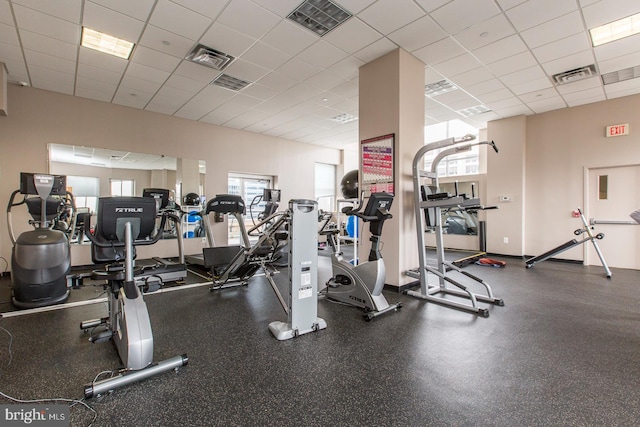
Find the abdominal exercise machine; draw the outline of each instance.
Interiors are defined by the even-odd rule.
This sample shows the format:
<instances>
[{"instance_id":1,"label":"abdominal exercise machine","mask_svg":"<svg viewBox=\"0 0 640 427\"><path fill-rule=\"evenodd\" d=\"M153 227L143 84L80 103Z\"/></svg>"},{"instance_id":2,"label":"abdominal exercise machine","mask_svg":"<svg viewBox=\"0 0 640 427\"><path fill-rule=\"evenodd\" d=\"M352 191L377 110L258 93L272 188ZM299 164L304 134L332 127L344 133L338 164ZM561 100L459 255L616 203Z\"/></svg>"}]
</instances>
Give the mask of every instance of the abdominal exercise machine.
<instances>
[{"instance_id":1,"label":"abdominal exercise machine","mask_svg":"<svg viewBox=\"0 0 640 427\"><path fill-rule=\"evenodd\" d=\"M470 134L460 139L450 138L425 145L414 155L413 164L414 199L418 242L419 268L405 272L409 276L419 279L420 291L407 291L405 294L432 302L473 313L485 317L489 316L489 310L478 306L478 300L500 306L504 305L503 300L494 297L490 285L482 279L463 270L444 258L444 246L441 208L482 209L479 199L465 195L443 193L438 191L438 164L444 158L450 155L470 150L472 146L485 144L491 146L497 153L498 150L494 142L471 142L476 138ZM436 240L437 267L427 265L425 238L424 234L427 228L427 220L432 222ZM457 278L452 278L452 272L482 285L486 291L486 295L480 295L473 292ZM448 147L435 156L431 166L431 171L424 171L421 167L424 163L423 157L428 151ZM437 277L439 285L430 285L428 278L429 273ZM468 299L470 303L456 301L446 296L460 297ZM425 178L431 180L431 185L427 186L421 184ZM459 289L450 288L449 283Z\"/></svg>"},{"instance_id":2,"label":"abdominal exercise machine","mask_svg":"<svg viewBox=\"0 0 640 427\"><path fill-rule=\"evenodd\" d=\"M104 326L104 330L90 337L90 341L94 343L113 340L124 367L118 374L103 380L96 380L85 386L84 394L87 399L163 372L176 369L189 363L186 354L176 356L158 363L153 364L153 336L147 307L140 289L136 284L134 268L135 246L153 244L160 238L161 232L155 231L156 219L156 203L153 198L143 197L104 197L99 199L98 205L97 222L94 234L90 229L90 218L85 218L85 233L91 241L92 257L94 263L107 264L105 270L95 271L90 275L93 280L106 280L105 288L107 292L109 313L107 317L81 322L81 329L86 330ZM164 227L167 216L163 215L161 219L160 230Z\"/></svg>"}]
</instances>

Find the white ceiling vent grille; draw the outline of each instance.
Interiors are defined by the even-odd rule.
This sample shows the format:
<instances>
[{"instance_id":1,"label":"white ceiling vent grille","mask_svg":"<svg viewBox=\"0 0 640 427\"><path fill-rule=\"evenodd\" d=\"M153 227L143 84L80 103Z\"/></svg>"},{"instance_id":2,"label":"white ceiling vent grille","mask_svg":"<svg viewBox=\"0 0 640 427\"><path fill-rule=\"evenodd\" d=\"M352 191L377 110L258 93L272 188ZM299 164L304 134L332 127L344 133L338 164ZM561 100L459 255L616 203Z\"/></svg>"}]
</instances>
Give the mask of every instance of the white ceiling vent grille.
<instances>
[{"instance_id":1,"label":"white ceiling vent grille","mask_svg":"<svg viewBox=\"0 0 640 427\"><path fill-rule=\"evenodd\" d=\"M187 60L221 71L229 65L235 58L232 56L200 44L198 44L186 57Z\"/></svg>"},{"instance_id":2,"label":"white ceiling vent grille","mask_svg":"<svg viewBox=\"0 0 640 427\"><path fill-rule=\"evenodd\" d=\"M330 0L306 0L287 16L287 18L316 33L321 37L323 36L350 18L353 15L343 8Z\"/></svg>"},{"instance_id":3,"label":"white ceiling vent grille","mask_svg":"<svg viewBox=\"0 0 640 427\"><path fill-rule=\"evenodd\" d=\"M429 97L433 97L449 92L459 89L453 83L445 79L437 82L425 85L425 96Z\"/></svg>"},{"instance_id":4,"label":"white ceiling vent grille","mask_svg":"<svg viewBox=\"0 0 640 427\"><path fill-rule=\"evenodd\" d=\"M631 68L623 69L618 71L607 73L602 75L602 80L604 85L612 84L615 83L640 77L640 66L636 66Z\"/></svg>"},{"instance_id":5,"label":"white ceiling vent grille","mask_svg":"<svg viewBox=\"0 0 640 427\"><path fill-rule=\"evenodd\" d=\"M358 118L357 117L347 113L344 113L339 115L332 118L330 119L333 121L338 122L344 124L352 122L358 120Z\"/></svg>"},{"instance_id":6,"label":"white ceiling vent grille","mask_svg":"<svg viewBox=\"0 0 640 427\"><path fill-rule=\"evenodd\" d=\"M594 64L587 66L579 68L556 74L552 76L553 80L556 85L562 85L571 83L592 77L597 74L597 72Z\"/></svg>"},{"instance_id":7,"label":"white ceiling vent grille","mask_svg":"<svg viewBox=\"0 0 640 427\"><path fill-rule=\"evenodd\" d=\"M227 89L235 91L239 91L251 84L251 82L245 81L231 76L223 73L218 76L217 78L213 80L210 84L216 85Z\"/></svg>"}]
</instances>

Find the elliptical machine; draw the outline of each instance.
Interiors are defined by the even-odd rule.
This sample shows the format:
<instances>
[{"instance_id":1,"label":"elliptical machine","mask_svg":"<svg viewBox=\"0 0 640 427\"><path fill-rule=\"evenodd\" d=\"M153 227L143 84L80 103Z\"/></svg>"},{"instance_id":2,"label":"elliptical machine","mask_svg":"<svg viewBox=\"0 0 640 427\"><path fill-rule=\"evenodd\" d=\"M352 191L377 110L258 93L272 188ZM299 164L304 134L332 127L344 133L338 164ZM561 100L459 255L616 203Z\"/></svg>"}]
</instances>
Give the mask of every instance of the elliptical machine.
<instances>
[{"instance_id":1,"label":"elliptical machine","mask_svg":"<svg viewBox=\"0 0 640 427\"><path fill-rule=\"evenodd\" d=\"M12 301L15 306L21 308L36 308L65 302L69 295L68 278L71 266L70 248L67 234L60 230L50 228L53 224L62 202L58 196L67 197L66 176L58 176L21 172L20 177L20 188L12 193L7 208L7 216L9 235L13 245L11 259ZM23 232L15 239L11 216L12 208L25 203L33 220L29 222L34 226L34 230ZM18 193L24 196L22 201L14 202ZM36 195L39 197L26 197L30 195Z\"/></svg>"},{"instance_id":2,"label":"elliptical machine","mask_svg":"<svg viewBox=\"0 0 640 427\"><path fill-rule=\"evenodd\" d=\"M108 263L105 270L92 272L91 276L92 280L106 280L105 288L107 291L109 312L107 317L82 322L79 328L86 330L104 326L103 330L89 339L94 343L102 342L113 339L124 368L115 375L103 380L95 380L84 387L84 398L90 398L166 371L175 370L188 363L187 355L176 356L158 363L153 364L153 336L149 316L142 292L136 284L135 279L133 260L135 256L135 246L153 244L160 239L168 214L162 214L159 230L155 230L156 220L156 201L149 197L104 197L99 199L97 222L94 233L91 233L89 218L85 218L85 233L92 243L92 259L94 263Z\"/></svg>"},{"instance_id":3,"label":"elliptical machine","mask_svg":"<svg viewBox=\"0 0 640 427\"><path fill-rule=\"evenodd\" d=\"M368 321L377 316L401 308L401 303L389 304L382 293L386 278L386 268L380 250L380 239L384 222L393 217L389 211L393 200L393 195L382 192L371 193L366 206L363 211L349 207L342 210L347 216L355 216L370 224L371 239L372 243L368 261L355 266L343 259L342 253L337 250L336 237L337 231L327 234L327 240L333 251L332 262L333 277L326 284L326 296L330 299L365 309L364 319Z\"/></svg>"}]
</instances>

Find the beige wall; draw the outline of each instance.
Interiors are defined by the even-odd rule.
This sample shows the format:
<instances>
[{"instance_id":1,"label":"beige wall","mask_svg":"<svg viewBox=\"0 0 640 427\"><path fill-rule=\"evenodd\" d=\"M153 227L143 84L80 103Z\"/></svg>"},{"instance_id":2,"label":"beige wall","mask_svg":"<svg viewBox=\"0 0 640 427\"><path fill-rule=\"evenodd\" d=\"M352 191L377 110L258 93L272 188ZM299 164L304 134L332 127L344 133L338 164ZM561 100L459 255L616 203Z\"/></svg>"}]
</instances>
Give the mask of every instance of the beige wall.
<instances>
[{"instance_id":1,"label":"beige wall","mask_svg":"<svg viewBox=\"0 0 640 427\"><path fill-rule=\"evenodd\" d=\"M585 168L640 164L640 95L626 97L530 116L505 119L489 123L487 136L500 146L500 155L488 157L488 203L495 203L499 195L513 195L513 202L499 203L501 213L488 215L488 251L514 255L538 255L574 237L572 231L581 225L570 215L576 208L585 206L583 177ZM629 122L631 135L614 138L605 138L605 126ZM563 254L562 258L583 260L582 248L575 248ZM510 236L509 244L502 243L504 236ZM518 238L521 233L523 237L522 248ZM637 192L637 188L628 188L632 192Z\"/></svg>"},{"instance_id":2,"label":"beige wall","mask_svg":"<svg viewBox=\"0 0 640 427\"><path fill-rule=\"evenodd\" d=\"M314 198L314 162L340 165L342 158L340 151L213 125L31 88L8 85L9 117L0 117L0 201L7 202L12 191L19 188L19 172L47 172L47 143L54 143L87 146L205 160L207 167L205 188L209 197L227 191L227 173L232 172L251 173L276 176L284 201L294 198ZM0 230L0 256L10 260L11 248L5 225ZM16 225L27 222L27 214L22 219L16 210ZM226 233L216 237L216 241L226 241ZM216 232L225 233L226 227L216 227Z\"/></svg>"}]
</instances>

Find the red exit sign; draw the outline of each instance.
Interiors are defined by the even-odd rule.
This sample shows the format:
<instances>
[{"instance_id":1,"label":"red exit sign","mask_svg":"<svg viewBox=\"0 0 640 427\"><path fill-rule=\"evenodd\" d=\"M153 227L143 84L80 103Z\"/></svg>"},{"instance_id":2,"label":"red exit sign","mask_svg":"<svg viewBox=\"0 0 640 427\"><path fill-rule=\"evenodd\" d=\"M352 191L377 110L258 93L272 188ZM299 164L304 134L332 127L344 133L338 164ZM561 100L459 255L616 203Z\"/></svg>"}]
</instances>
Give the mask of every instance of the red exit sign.
<instances>
[{"instance_id":1,"label":"red exit sign","mask_svg":"<svg viewBox=\"0 0 640 427\"><path fill-rule=\"evenodd\" d=\"M617 125L607 126L606 129L606 137L614 137L618 136L627 135L629 134L629 124L619 124Z\"/></svg>"}]
</instances>

